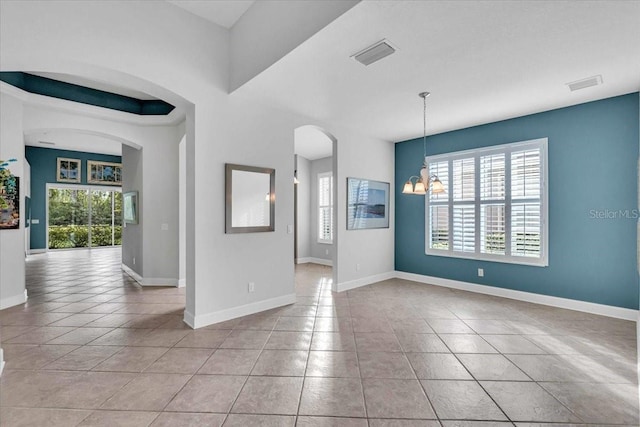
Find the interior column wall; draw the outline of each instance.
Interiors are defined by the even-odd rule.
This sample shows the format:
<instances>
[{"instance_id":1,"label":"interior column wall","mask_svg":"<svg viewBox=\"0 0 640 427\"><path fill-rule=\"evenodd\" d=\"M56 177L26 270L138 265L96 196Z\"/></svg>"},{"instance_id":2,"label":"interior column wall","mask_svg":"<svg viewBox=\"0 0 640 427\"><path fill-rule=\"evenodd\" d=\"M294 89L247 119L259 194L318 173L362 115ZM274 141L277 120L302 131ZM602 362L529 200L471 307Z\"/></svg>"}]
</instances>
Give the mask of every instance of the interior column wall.
<instances>
[{"instance_id":1,"label":"interior column wall","mask_svg":"<svg viewBox=\"0 0 640 427\"><path fill-rule=\"evenodd\" d=\"M304 157L296 155L297 165L296 163L297 177L299 182L297 185L297 223L298 243L297 254L298 260L303 261L310 256L311 213L310 208L311 204L310 199L311 180L310 167L310 161Z\"/></svg>"},{"instance_id":2,"label":"interior column wall","mask_svg":"<svg viewBox=\"0 0 640 427\"><path fill-rule=\"evenodd\" d=\"M0 159L5 160L13 158L18 160L9 164L9 168L12 174L20 178L19 188L20 206L20 222L19 229L0 230L0 310L26 301L25 285L25 224L24 205L25 185L28 181L24 176L25 157L24 152L23 119L23 110L21 102L17 99L4 93L0 93Z\"/></svg>"}]
</instances>

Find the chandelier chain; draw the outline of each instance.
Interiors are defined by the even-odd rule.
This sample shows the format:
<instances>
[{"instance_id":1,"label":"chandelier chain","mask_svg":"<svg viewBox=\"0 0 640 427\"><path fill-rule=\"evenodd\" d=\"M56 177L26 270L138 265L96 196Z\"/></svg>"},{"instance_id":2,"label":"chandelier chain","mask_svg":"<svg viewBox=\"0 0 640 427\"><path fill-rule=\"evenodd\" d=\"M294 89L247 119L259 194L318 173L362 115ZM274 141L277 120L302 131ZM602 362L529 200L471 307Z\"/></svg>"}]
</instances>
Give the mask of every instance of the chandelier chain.
<instances>
[{"instance_id":1,"label":"chandelier chain","mask_svg":"<svg viewBox=\"0 0 640 427\"><path fill-rule=\"evenodd\" d=\"M423 162L425 161L426 155L426 97L427 96L423 97Z\"/></svg>"}]
</instances>

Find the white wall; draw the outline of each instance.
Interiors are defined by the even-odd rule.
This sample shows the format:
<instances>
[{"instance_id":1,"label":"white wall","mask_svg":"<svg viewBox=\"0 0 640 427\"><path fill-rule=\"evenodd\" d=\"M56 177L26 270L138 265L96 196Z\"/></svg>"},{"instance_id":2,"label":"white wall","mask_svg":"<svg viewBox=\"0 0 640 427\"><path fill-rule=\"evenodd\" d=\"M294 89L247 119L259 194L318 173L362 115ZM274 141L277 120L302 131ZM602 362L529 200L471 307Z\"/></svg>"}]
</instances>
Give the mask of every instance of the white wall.
<instances>
[{"instance_id":1,"label":"white wall","mask_svg":"<svg viewBox=\"0 0 640 427\"><path fill-rule=\"evenodd\" d=\"M349 132L334 134L338 140L334 147L334 170L338 171L336 180L337 186L337 230L338 244L335 248L337 253L332 262L340 267L334 273L334 287L338 290L344 290L392 277L394 268L394 162L395 151L392 143L368 138ZM346 177L364 178L390 183L390 225L389 229L346 230ZM356 268L359 263L360 269Z\"/></svg>"},{"instance_id":2,"label":"white wall","mask_svg":"<svg viewBox=\"0 0 640 427\"><path fill-rule=\"evenodd\" d=\"M186 131L186 275L187 295L185 319L193 325L200 326L294 301L293 234L287 234L287 225L293 224L293 148L294 128L311 123L323 127L339 139L333 159L338 169L337 191L339 252L333 257L339 266L336 276L340 282L363 283L376 275L393 270L393 229L348 233L345 229L345 176L360 176L389 182L393 180L393 145L340 128L258 105L255 100L228 94L229 68L229 32L164 2L31 2L0 2L0 69L5 70L24 70L68 73L122 85L129 85L187 110ZM276 219L274 232L226 235L224 231L224 167L225 162L276 168ZM247 293L248 281L255 281L256 292ZM357 261L363 266L358 273L352 267ZM147 164L145 160L145 190L147 183ZM136 141L135 135L121 137ZM145 212L150 201L145 197Z\"/></svg>"},{"instance_id":3,"label":"white wall","mask_svg":"<svg viewBox=\"0 0 640 427\"><path fill-rule=\"evenodd\" d=\"M179 272L178 276L179 280L178 284L181 288L186 285L186 201L186 137L183 137L179 144L179 157L178 161L179 169L178 173L179 199L179 206L178 221L179 225L178 229L179 243ZM178 133L184 133L184 129L180 129Z\"/></svg>"},{"instance_id":4,"label":"white wall","mask_svg":"<svg viewBox=\"0 0 640 427\"><path fill-rule=\"evenodd\" d=\"M21 188L24 192L23 200L27 197L31 198L31 168L29 163L25 158L24 162L23 175L23 181L21 184ZM25 229L25 256L30 253L30 233L31 229L30 220L31 220L26 209L26 204L24 207L24 216L20 218L24 221Z\"/></svg>"},{"instance_id":5,"label":"white wall","mask_svg":"<svg viewBox=\"0 0 640 427\"><path fill-rule=\"evenodd\" d=\"M320 2L268 1L257 1L249 8L232 28L231 33L231 65L230 86L233 91L275 63L304 41L358 3L361 0L325 0Z\"/></svg>"},{"instance_id":6,"label":"white wall","mask_svg":"<svg viewBox=\"0 0 640 427\"><path fill-rule=\"evenodd\" d=\"M178 285L179 271L179 182L178 172L179 162L179 142L182 138L177 127L164 126L145 128L142 152L143 166L143 189L140 199L140 220L143 227L144 275L144 285Z\"/></svg>"},{"instance_id":7,"label":"white wall","mask_svg":"<svg viewBox=\"0 0 640 427\"><path fill-rule=\"evenodd\" d=\"M122 160L123 168L122 189L123 193L131 191L138 191L138 211L139 213L138 224L129 224L125 223L122 232L122 263L136 273L142 278L144 276L143 225L141 213L144 212L142 196L143 190L143 167L142 150L130 147L122 144Z\"/></svg>"},{"instance_id":8,"label":"white wall","mask_svg":"<svg viewBox=\"0 0 640 427\"><path fill-rule=\"evenodd\" d=\"M143 285L178 285L178 204L178 146L183 128L176 126L143 126L95 117L34 105L24 105L24 132L31 132L38 129L74 129L80 132L94 132L130 142L141 149L132 148L123 144L123 192L135 190L139 192L139 225L128 224L123 231L123 263L141 276ZM120 144L116 140L112 144ZM135 256L136 263L132 264Z\"/></svg>"},{"instance_id":9,"label":"white wall","mask_svg":"<svg viewBox=\"0 0 640 427\"><path fill-rule=\"evenodd\" d=\"M299 184L296 185L297 189L297 255L298 259L310 258L310 231L311 213L310 209L311 203L310 194L311 186L310 161L304 157L296 154L296 167Z\"/></svg>"},{"instance_id":10,"label":"white wall","mask_svg":"<svg viewBox=\"0 0 640 427\"><path fill-rule=\"evenodd\" d=\"M327 158L318 159L311 161L310 178L310 200L311 204L310 211L310 230L309 228L310 255L312 258L330 261L333 259L334 245L325 243L318 243L318 236L319 219L318 210L318 175L322 173L333 171L333 157L325 157ZM334 186L339 184L334 182Z\"/></svg>"},{"instance_id":11,"label":"white wall","mask_svg":"<svg viewBox=\"0 0 640 427\"><path fill-rule=\"evenodd\" d=\"M0 92L0 159L7 160L11 158L16 158L17 162L10 163L9 168L14 176L21 177L20 188L20 228L13 230L0 230L0 310L9 307L25 302L25 234L24 196L24 171L25 163L23 133L22 106L21 102L15 98Z\"/></svg>"}]
</instances>

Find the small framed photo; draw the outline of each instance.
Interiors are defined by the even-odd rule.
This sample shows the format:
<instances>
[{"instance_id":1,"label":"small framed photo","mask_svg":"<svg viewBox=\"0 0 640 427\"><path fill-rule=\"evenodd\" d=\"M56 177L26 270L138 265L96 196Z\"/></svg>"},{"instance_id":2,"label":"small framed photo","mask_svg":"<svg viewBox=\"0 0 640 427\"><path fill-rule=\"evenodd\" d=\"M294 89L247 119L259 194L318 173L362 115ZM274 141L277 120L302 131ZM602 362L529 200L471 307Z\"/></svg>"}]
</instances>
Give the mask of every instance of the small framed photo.
<instances>
[{"instance_id":1,"label":"small framed photo","mask_svg":"<svg viewBox=\"0 0 640 427\"><path fill-rule=\"evenodd\" d=\"M138 191L131 191L123 194L123 219L125 223L130 224L138 224Z\"/></svg>"},{"instance_id":2,"label":"small framed photo","mask_svg":"<svg viewBox=\"0 0 640 427\"><path fill-rule=\"evenodd\" d=\"M81 159L60 158L60 156L57 160L57 170L56 181L58 182L81 183Z\"/></svg>"},{"instance_id":3,"label":"small framed photo","mask_svg":"<svg viewBox=\"0 0 640 427\"><path fill-rule=\"evenodd\" d=\"M87 160L87 183L91 184L112 185L122 185L122 163L116 163L95 161Z\"/></svg>"},{"instance_id":4,"label":"small framed photo","mask_svg":"<svg viewBox=\"0 0 640 427\"><path fill-rule=\"evenodd\" d=\"M389 228L389 207L390 187L390 183L357 178L347 178L347 230L382 228Z\"/></svg>"}]
</instances>

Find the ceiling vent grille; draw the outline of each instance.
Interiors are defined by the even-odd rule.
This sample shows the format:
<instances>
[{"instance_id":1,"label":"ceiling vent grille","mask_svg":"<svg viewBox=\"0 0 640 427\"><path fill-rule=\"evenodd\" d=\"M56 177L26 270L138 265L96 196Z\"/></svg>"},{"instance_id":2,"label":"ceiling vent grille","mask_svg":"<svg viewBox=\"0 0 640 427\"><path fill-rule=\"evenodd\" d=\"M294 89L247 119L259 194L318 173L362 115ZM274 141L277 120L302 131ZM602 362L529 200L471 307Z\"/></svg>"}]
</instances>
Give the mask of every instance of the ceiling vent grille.
<instances>
[{"instance_id":1,"label":"ceiling vent grille","mask_svg":"<svg viewBox=\"0 0 640 427\"><path fill-rule=\"evenodd\" d=\"M389 42L384 39L372 45L351 56L359 62L366 66L376 62L394 53L396 50Z\"/></svg>"},{"instance_id":2,"label":"ceiling vent grille","mask_svg":"<svg viewBox=\"0 0 640 427\"><path fill-rule=\"evenodd\" d=\"M597 75L591 77L576 81L566 84L572 92L582 89L602 84L602 75Z\"/></svg>"}]
</instances>

